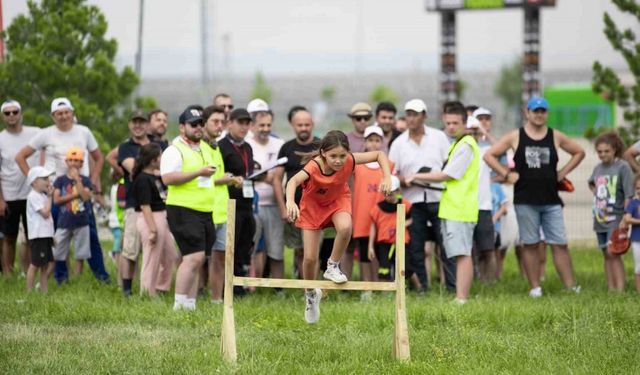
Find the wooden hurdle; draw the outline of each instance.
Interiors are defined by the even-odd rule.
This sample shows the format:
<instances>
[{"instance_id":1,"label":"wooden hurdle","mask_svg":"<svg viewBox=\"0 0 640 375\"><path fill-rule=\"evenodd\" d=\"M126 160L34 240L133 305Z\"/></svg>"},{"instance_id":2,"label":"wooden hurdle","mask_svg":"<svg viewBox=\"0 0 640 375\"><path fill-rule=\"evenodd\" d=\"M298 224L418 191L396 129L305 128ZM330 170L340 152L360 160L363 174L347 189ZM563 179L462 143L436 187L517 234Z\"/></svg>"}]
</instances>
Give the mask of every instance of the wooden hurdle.
<instances>
[{"instance_id":1,"label":"wooden hurdle","mask_svg":"<svg viewBox=\"0 0 640 375\"><path fill-rule=\"evenodd\" d=\"M403 204L398 205L396 223L397 232L396 241L395 282L349 282L342 284L337 284L330 281L320 280L299 280L238 277L233 275L234 255L235 221L235 200L229 199L226 241L224 301L221 334L221 353L224 360L229 363L233 364L237 362L237 356L233 302L233 286L280 288L315 288L344 290L395 291L395 324L394 328L392 354L397 360L406 361L410 360L410 352L405 297L405 229L405 208Z\"/></svg>"}]
</instances>

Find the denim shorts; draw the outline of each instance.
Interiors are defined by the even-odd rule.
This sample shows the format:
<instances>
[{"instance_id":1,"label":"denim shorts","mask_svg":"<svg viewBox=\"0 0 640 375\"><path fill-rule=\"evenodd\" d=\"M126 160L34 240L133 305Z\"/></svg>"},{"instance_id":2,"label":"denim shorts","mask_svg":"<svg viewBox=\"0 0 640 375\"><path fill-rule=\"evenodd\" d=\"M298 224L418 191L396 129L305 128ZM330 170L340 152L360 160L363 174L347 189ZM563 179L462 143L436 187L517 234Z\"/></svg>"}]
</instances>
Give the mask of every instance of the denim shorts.
<instances>
[{"instance_id":1,"label":"denim shorts","mask_svg":"<svg viewBox=\"0 0 640 375\"><path fill-rule=\"evenodd\" d=\"M561 205L541 205L515 204L515 209L521 242L526 245L536 244L542 240L540 230L544 233L545 242L552 245L566 245L567 243L562 207Z\"/></svg>"},{"instance_id":2,"label":"denim shorts","mask_svg":"<svg viewBox=\"0 0 640 375\"><path fill-rule=\"evenodd\" d=\"M613 231L613 229L610 230L605 232L596 232L597 239L598 243L598 247L603 251L605 251L610 242L611 235Z\"/></svg>"}]
</instances>

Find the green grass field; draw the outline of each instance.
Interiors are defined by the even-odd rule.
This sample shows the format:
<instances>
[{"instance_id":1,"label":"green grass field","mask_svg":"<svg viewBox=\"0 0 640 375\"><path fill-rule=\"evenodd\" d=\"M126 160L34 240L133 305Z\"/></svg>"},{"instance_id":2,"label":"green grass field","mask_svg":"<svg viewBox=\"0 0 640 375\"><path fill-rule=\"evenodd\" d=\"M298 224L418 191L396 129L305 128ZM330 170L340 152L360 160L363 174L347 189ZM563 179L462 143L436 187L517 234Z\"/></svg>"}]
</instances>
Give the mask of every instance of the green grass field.
<instances>
[{"instance_id":1,"label":"green grass field","mask_svg":"<svg viewBox=\"0 0 640 375\"><path fill-rule=\"evenodd\" d=\"M322 302L320 323L308 326L303 319L304 302L301 291L291 290L279 298L270 289L263 289L252 295L235 301L238 364L235 368L225 365L219 354L222 307L200 298L196 312L172 312L172 296L155 299L136 297L126 300L115 286L100 285L88 272L60 288L52 284L49 296L38 293L25 294L25 279L17 276L0 279L0 374L189 374L212 373L283 374L400 374L427 373L640 374L640 295L633 291L630 254L624 256L628 272L627 293L611 293L606 290L601 255L597 250L574 251L573 261L583 292L578 295L563 291L549 258L544 297L535 301L527 296L527 284L518 274L513 253L508 254L505 275L500 283L488 286L474 284L472 301L463 306L451 305L452 295L435 288L422 298L409 293L407 302L411 351L411 362L398 363L391 356L394 299L391 294L376 294L371 302L361 302L358 293L331 292Z\"/></svg>"}]
</instances>

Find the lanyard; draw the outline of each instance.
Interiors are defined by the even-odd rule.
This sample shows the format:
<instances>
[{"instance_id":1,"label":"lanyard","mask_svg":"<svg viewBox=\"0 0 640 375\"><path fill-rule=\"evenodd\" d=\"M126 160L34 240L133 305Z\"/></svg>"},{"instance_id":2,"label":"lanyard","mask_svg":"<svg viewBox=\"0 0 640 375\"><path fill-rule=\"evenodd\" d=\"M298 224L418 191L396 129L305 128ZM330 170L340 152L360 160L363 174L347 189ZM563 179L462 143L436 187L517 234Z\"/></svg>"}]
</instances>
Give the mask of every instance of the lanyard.
<instances>
[{"instance_id":1,"label":"lanyard","mask_svg":"<svg viewBox=\"0 0 640 375\"><path fill-rule=\"evenodd\" d=\"M233 147L241 158L244 166L245 170L244 172L246 177L249 173L249 157L247 149L239 147L232 142L231 143Z\"/></svg>"}]
</instances>

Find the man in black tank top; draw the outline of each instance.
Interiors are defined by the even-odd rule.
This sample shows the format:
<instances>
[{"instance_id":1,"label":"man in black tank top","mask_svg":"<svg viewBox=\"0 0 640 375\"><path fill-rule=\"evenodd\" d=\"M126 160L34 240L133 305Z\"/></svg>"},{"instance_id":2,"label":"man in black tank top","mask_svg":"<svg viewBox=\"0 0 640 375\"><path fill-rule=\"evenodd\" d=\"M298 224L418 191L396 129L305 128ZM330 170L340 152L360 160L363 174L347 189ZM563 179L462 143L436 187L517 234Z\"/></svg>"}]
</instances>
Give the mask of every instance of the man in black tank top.
<instances>
[{"instance_id":1,"label":"man in black tank top","mask_svg":"<svg viewBox=\"0 0 640 375\"><path fill-rule=\"evenodd\" d=\"M569 174L584 158L585 152L578 144L561 132L547 127L548 103L543 97L532 97L528 102L526 112L527 121L523 127L509 132L485 153L484 160L498 175L503 177L506 183L514 184L514 201L521 242L525 245L522 257L526 276L531 286L530 296L535 298L543 295L540 285L540 255L537 248L541 240L540 229L544 233L545 241L551 245L556 269L565 287L576 292L580 292L580 287L576 285L570 255L568 251L565 228L562 213L562 202L558 194L557 184ZM514 150L515 171L511 171L499 163L498 157L510 149ZM571 158L562 168L558 170L558 147L569 154Z\"/></svg>"}]
</instances>

